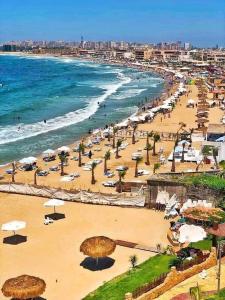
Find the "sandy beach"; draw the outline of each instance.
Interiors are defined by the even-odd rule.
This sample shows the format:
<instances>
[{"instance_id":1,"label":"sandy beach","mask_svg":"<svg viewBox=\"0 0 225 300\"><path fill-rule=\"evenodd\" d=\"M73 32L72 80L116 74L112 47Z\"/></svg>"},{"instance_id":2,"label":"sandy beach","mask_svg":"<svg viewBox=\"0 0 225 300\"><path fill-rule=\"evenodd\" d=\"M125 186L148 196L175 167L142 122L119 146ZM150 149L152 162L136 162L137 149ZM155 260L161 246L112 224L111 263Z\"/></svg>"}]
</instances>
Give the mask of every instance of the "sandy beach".
<instances>
[{"instance_id":1,"label":"sandy beach","mask_svg":"<svg viewBox=\"0 0 225 300\"><path fill-rule=\"evenodd\" d=\"M46 208L42 205L46 200L42 198L27 196L0 194L1 210L5 212L0 217L0 224L13 220L22 220L27 222L27 227L17 233L27 237L27 241L23 243L16 245L7 244L3 242L4 238L10 236L12 232L1 232L0 254L1 258L1 271L0 286L8 278L23 274L27 274L41 277L47 282L47 290L42 296L49 300L56 300L69 299L80 300L88 293L95 289L105 281L107 281L129 269L129 257L134 254L137 254L139 264L153 254L149 252L117 246L116 250L110 257L116 261L111 268L100 271L91 271L80 266L85 257L79 250L80 245L86 238L97 235L105 235L111 238L140 243L144 245L153 246L160 242L163 245L167 245L166 234L169 222L163 219L163 213L142 209L97 206L93 205L86 205L67 202L64 206L58 209L58 212L65 214L65 218L57 221L47 226L43 224L44 216L52 212L52 208ZM160 224L157 230L154 230L156 224ZM2 296L1 299L7 299Z\"/></svg>"},{"instance_id":2,"label":"sandy beach","mask_svg":"<svg viewBox=\"0 0 225 300\"><path fill-rule=\"evenodd\" d=\"M78 161L71 160L73 156L78 157L78 153L71 153L68 165L64 168L65 174L79 173L80 177L70 182L61 182L60 172L52 172L46 177L37 177L38 185L43 185L53 187L60 187L66 189L91 190L97 192L106 192L115 193L115 188L103 187L102 182L109 180L118 180L118 173L115 167L122 165L129 167L124 180L129 181L137 180L144 181L153 173L153 167L154 163L159 162L159 155L153 156L150 151L150 166L145 165L146 157L146 151L144 150L146 143L146 137L138 137L135 144L132 144L131 136L127 136L125 141L129 144L125 149L120 151L120 158L116 159L114 153L111 153L111 158L107 163L109 170L114 171L115 175L112 179L108 179L104 174L104 156L107 150L111 150L110 143L105 139L91 149L93 154L92 159L101 159L103 162L96 167L95 172L96 183L92 186L91 181L91 171L84 171L82 167L78 167ZM181 96L174 110L168 115L157 114L151 123L138 124L137 131L142 131L172 133L176 133L179 127L179 122L184 122L186 126L185 130L189 130L197 127L196 118L197 107L191 108L186 107L188 99L192 99L197 100L198 88L194 85L187 86L189 94ZM149 171L149 175L145 175L135 178L135 161L131 159L133 152L141 151L143 156L143 160L137 168ZM161 140L156 145L156 152L158 153L159 149L163 148L165 158L168 158L174 146L174 141ZM15 177L17 182L33 184L34 180L34 172L28 172L18 171ZM218 106L209 109L209 123L219 123L223 113ZM186 162L184 163L176 163L176 171L196 170L196 163ZM59 165L59 158L55 161L46 163L39 157L37 164L40 169L45 170L52 166ZM161 165L157 172L161 173L170 171L171 167L171 161ZM4 181L11 182L11 175L4 174ZM203 165L200 170L209 170L213 165ZM201 142L193 142L193 147L200 149ZM82 163L87 163L90 159L82 155ZM72 150L78 143L69 146ZM3 174L8 167L2 169Z\"/></svg>"}]
</instances>

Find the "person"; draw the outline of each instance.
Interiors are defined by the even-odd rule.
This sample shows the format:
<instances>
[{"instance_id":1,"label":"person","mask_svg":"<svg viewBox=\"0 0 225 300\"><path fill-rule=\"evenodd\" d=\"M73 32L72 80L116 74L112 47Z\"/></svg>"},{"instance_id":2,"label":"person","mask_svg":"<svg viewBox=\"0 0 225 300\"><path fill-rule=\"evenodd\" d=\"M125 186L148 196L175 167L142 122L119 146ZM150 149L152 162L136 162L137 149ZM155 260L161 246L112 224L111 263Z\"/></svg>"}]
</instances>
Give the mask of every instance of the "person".
<instances>
[{"instance_id":1,"label":"person","mask_svg":"<svg viewBox=\"0 0 225 300\"><path fill-rule=\"evenodd\" d=\"M89 159L91 159L92 155L93 155L91 149L88 154Z\"/></svg>"},{"instance_id":2,"label":"person","mask_svg":"<svg viewBox=\"0 0 225 300\"><path fill-rule=\"evenodd\" d=\"M44 118L44 122L46 125L46 120Z\"/></svg>"}]
</instances>

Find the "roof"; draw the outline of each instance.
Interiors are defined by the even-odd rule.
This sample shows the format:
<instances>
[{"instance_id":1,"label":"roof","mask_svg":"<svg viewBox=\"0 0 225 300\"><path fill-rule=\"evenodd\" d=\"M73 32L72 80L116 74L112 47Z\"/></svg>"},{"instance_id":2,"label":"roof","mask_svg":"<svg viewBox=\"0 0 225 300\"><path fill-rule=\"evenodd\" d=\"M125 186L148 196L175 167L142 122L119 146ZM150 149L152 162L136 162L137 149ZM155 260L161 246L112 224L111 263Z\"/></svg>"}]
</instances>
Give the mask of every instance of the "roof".
<instances>
[{"instance_id":1,"label":"roof","mask_svg":"<svg viewBox=\"0 0 225 300\"><path fill-rule=\"evenodd\" d=\"M225 124L209 124L207 131L207 133L222 134L224 134L225 132Z\"/></svg>"},{"instance_id":2,"label":"roof","mask_svg":"<svg viewBox=\"0 0 225 300\"><path fill-rule=\"evenodd\" d=\"M207 230L207 232L213 235L215 235L221 237L225 237L225 223L221 223L223 224L218 224L218 227L214 229L213 227Z\"/></svg>"}]
</instances>

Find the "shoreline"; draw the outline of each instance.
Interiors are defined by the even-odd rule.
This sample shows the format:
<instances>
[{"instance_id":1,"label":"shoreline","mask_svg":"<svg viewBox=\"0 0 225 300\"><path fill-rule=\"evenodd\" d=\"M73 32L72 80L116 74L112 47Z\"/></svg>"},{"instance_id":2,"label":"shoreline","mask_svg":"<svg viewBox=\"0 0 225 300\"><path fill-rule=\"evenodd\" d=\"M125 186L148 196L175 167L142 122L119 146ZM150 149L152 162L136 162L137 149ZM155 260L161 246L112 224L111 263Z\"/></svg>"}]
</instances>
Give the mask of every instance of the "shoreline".
<instances>
[{"instance_id":1,"label":"shoreline","mask_svg":"<svg viewBox=\"0 0 225 300\"><path fill-rule=\"evenodd\" d=\"M150 72L154 75L159 76L163 81L163 87L160 93L159 97L155 98L155 97L150 98L151 96L145 97L149 100L137 108L137 111L133 113L127 117L120 119L113 125L116 125L129 119L133 116L138 115L144 106L153 104L153 107L155 107L155 102L157 99L157 104L163 101L162 97L169 93L171 89L168 91L168 83L163 75L167 73L163 72L156 69L152 69L152 67L147 68L143 66L134 64L128 64L124 62L112 61L108 61L97 59L93 59L85 58L85 59L78 57L65 56L44 54L33 54L25 52L0 52L0 57L1 55L8 56L17 56L32 57L36 57L54 59L54 58L59 59L71 59L79 61L89 62L98 64L107 65L118 66L131 69L135 69L141 72ZM82 135L72 143L68 142L64 143L70 147L72 144L77 143L82 140L87 139L91 135L88 130L87 133ZM9 165L14 161L18 161L19 158L8 162L4 162L0 164L0 168L3 168ZM91 128L92 132L103 129L104 125L100 127ZM35 152L36 158L40 158L42 154L41 150L40 152ZM36 136L41 135L40 133ZM54 149L55 151L58 149ZM48 148L48 146L45 147Z\"/></svg>"}]
</instances>

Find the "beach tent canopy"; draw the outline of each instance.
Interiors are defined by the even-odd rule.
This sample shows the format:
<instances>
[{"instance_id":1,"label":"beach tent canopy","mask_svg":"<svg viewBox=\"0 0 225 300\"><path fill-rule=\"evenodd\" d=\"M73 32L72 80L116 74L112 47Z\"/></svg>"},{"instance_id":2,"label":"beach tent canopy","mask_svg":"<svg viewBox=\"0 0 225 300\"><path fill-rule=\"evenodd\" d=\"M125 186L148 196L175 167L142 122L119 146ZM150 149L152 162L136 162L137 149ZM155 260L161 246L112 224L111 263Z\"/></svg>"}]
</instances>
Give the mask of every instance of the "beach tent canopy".
<instances>
[{"instance_id":1,"label":"beach tent canopy","mask_svg":"<svg viewBox=\"0 0 225 300\"><path fill-rule=\"evenodd\" d=\"M24 158L20 160L19 159L19 163L24 164L32 164L36 162L37 160L37 158L31 156L31 157Z\"/></svg>"},{"instance_id":2,"label":"beach tent canopy","mask_svg":"<svg viewBox=\"0 0 225 300\"><path fill-rule=\"evenodd\" d=\"M9 297L15 299L32 299L37 297L43 294L45 290L46 286L46 283L42 279L35 277L27 275L22 275L15 278L8 279L3 285L2 290L2 292L5 297Z\"/></svg>"},{"instance_id":3,"label":"beach tent canopy","mask_svg":"<svg viewBox=\"0 0 225 300\"><path fill-rule=\"evenodd\" d=\"M1 230L6 231L13 231L15 235L15 231L23 229L26 227L26 222L22 221L20 221L14 220L16 221L7 222L9 223L2 224L1 229Z\"/></svg>"},{"instance_id":4,"label":"beach tent canopy","mask_svg":"<svg viewBox=\"0 0 225 300\"><path fill-rule=\"evenodd\" d=\"M184 243L189 242L189 243L193 242L197 242L203 240L207 235L205 231L202 227L193 225L189 225L185 224L186 225L182 225L179 229L180 234L179 238L179 242L182 243Z\"/></svg>"},{"instance_id":5,"label":"beach tent canopy","mask_svg":"<svg viewBox=\"0 0 225 300\"><path fill-rule=\"evenodd\" d=\"M59 150L57 151L62 152L70 152L70 148L67 146L63 146L57 149Z\"/></svg>"},{"instance_id":6,"label":"beach tent canopy","mask_svg":"<svg viewBox=\"0 0 225 300\"><path fill-rule=\"evenodd\" d=\"M51 149L48 149L44 151L43 152L42 154L45 156L46 155L54 155L55 153L55 151Z\"/></svg>"}]
</instances>

